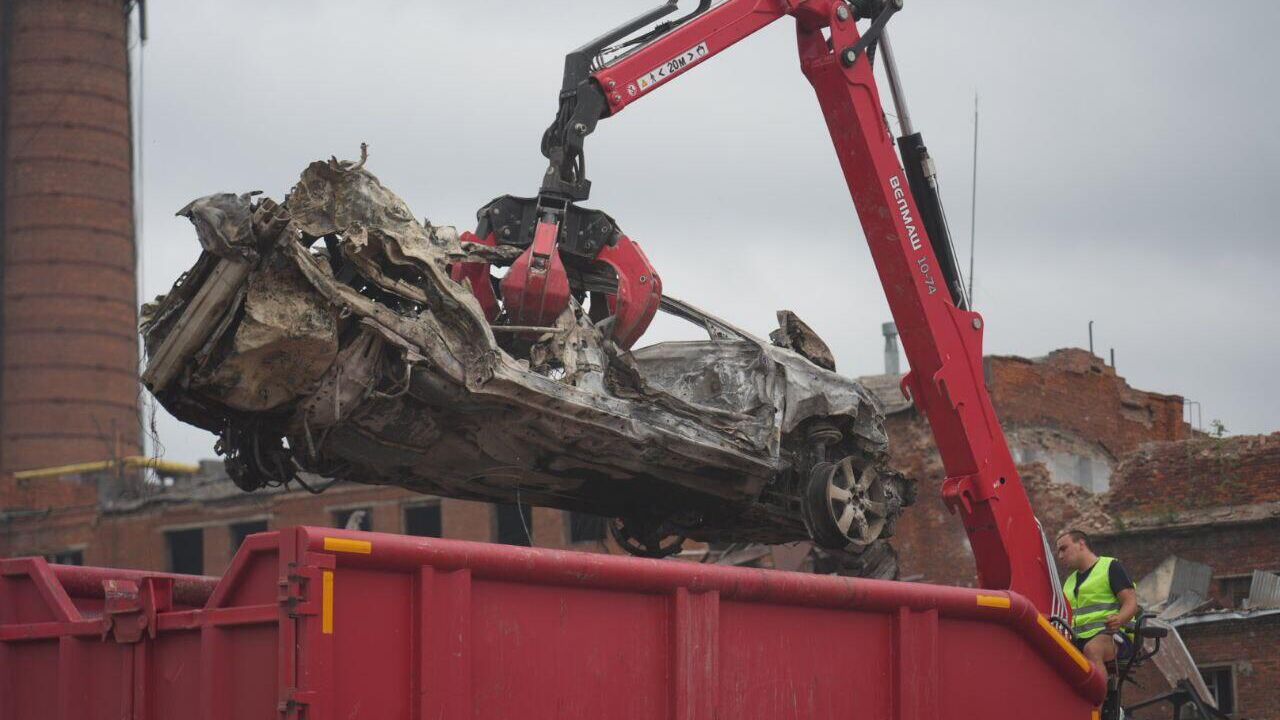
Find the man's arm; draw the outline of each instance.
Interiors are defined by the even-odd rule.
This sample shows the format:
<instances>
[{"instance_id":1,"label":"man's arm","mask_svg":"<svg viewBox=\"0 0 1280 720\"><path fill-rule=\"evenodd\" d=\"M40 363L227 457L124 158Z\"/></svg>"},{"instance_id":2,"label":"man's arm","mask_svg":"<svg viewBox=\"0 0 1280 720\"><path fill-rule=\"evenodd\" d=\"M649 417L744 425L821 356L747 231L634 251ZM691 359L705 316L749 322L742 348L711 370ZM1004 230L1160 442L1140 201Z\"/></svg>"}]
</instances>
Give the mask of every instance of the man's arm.
<instances>
[{"instance_id":1,"label":"man's arm","mask_svg":"<svg viewBox=\"0 0 1280 720\"><path fill-rule=\"evenodd\" d=\"M1133 587L1115 593L1122 604L1118 613L1107 618L1106 625L1108 632L1119 632L1123 625L1132 621L1139 611L1138 601L1135 589Z\"/></svg>"},{"instance_id":2,"label":"man's arm","mask_svg":"<svg viewBox=\"0 0 1280 720\"><path fill-rule=\"evenodd\" d=\"M1109 633L1119 632L1124 625L1132 621L1139 611L1135 585L1127 573L1118 561L1112 561L1109 572L1109 580L1112 590L1120 601L1121 607L1117 614L1107 617L1107 629Z\"/></svg>"}]
</instances>

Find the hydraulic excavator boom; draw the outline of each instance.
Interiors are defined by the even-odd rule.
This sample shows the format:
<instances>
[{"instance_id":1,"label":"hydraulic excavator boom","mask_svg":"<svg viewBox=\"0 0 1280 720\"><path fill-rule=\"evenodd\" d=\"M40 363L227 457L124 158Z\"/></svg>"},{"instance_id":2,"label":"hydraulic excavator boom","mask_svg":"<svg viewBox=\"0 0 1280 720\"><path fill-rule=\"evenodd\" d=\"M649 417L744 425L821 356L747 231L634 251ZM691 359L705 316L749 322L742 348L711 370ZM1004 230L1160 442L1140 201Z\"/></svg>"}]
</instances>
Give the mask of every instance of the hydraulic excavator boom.
<instances>
[{"instance_id":1,"label":"hydraulic excavator boom","mask_svg":"<svg viewBox=\"0 0 1280 720\"><path fill-rule=\"evenodd\" d=\"M563 311L569 292L564 263L602 261L614 267L619 281L617 294L609 298L615 339L626 348L647 326L662 292L658 276L635 244L622 235L612 245L602 229L613 224L607 215L575 206L590 195L583 144L602 119L616 115L768 25L788 16L795 18L801 71L813 85L911 368L900 387L929 421L947 474L943 490L945 503L963 520L975 556L980 584L985 588L1013 590L1029 598L1044 615L1063 619L1066 615L1041 532L985 386L982 363L983 317L968 307L938 197L933 166L920 135L911 126L884 26L902 6L901 0L724 0L716 4L706 0L678 19L658 22L678 9L674 0L646 13L567 55L558 115L544 136L542 150L550 162L536 199L501 198L480 214L518 219L505 224L483 221L476 241L527 246L502 283L507 311L535 325ZM903 131L895 146L872 69L876 63L885 67ZM486 282L471 282L478 295L493 294ZM459 267L457 280L478 269Z\"/></svg>"}]
</instances>

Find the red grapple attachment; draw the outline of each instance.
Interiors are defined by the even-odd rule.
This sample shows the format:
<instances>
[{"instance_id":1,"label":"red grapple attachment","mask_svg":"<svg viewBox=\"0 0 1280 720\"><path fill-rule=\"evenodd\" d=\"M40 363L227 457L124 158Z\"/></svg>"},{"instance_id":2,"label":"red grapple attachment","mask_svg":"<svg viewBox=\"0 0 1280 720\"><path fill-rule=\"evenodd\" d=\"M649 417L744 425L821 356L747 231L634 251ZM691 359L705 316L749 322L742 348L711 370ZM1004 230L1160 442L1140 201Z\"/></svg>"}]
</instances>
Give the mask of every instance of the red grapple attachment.
<instances>
[{"instance_id":1,"label":"red grapple attachment","mask_svg":"<svg viewBox=\"0 0 1280 720\"><path fill-rule=\"evenodd\" d=\"M610 310L615 319L610 331L614 340L622 349L630 349L646 330L659 308L662 287L660 279L640 247L626 236L621 236L615 245L603 247L596 259L611 266L618 276L618 294L608 296Z\"/></svg>"},{"instance_id":2,"label":"red grapple attachment","mask_svg":"<svg viewBox=\"0 0 1280 720\"><path fill-rule=\"evenodd\" d=\"M449 272L455 281L468 284L490 322L496 322L505 309L505 322L513 326L544 327L553 326L569 304L572 291L588 289L571 286L562 253L569 255L572 263L587 260L607 264L617 277L617 291L605 294L611 319L600 328L622 349L630 349L645 332L659 309L662 293L662 282L639 246L620 232L612 219L600 212L575 209L559 214L545 214L538 220L530 200L506 197L481 210L481 229L476 233L464 232L459 240L494 247L499 246L498 237L533 237L529 247L515 260L496 293L487 262L454 263Z\"/></svg>"},{"instance_id":3,"label":"red grapple attachment","mask_svg":"<svg viewBox=\"0 0 1280 720\"><path fill-rule=\"evenodd\" d=\"M491 322L495 321L500 311L498 301L491 282L488 263L473 262L471 263L454 263L450 270L451 278L456 282L468 284L473 294L478 300L487 319ZM470 232L464 232L460 237L461 243L469 242L493 247L497 245L495 236L491 233L482 239Z\"/></svg>"},{"instance_id":4,"label":"red grapple attachment","mask_svg":"<svg viewBox=\"0 0 1280 720\"><path fill-rule=\"evenodd\" d=\"M501 282L504 305L511 324L544 327L553 325L568 306L570 294L568 278L557 247L560 224L553 221L540 221L536 228L532 245L517 259Z\"/></svg>"}]
</instances>

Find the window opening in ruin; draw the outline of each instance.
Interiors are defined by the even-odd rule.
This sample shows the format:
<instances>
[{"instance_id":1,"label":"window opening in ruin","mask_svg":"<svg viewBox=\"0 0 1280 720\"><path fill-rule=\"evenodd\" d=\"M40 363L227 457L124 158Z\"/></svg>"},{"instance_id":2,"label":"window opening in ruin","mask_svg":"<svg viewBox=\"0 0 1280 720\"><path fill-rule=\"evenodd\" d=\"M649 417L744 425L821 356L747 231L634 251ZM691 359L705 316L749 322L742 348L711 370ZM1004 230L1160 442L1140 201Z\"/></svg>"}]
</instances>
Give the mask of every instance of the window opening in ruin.
<instances>
[{"instance_id":1,"label":"window opening in ruin","mask_svg":"<svg viewBox=\"0 0 1280 720\"><path fill-rule=\"evenodd\" d=\"M371 508L356 508L333 511L333 526L337 528L365 531L372 531L372 513Z\"/></svg>"},{"instance_id":2,"label":"window opening in ruin","mask_svg":"<svg viewBox=\"0 0 1280 720\"><path fill-rule=\"evenodd\" d=\"M203 528L192 528L194 529L167 531L165 534L169 571L174 573L198 575L203 574L203 544L204 537Z\"/></svg>"},{"instance_id":3,"label":"window opening in ruin","mask_svg":"<svg viewBox=\"0 0 1280 720\"><path fill-rule=\"evenodd\" d=\"M1218 585L1222 601L1230 608L1243 608L1245 600L1249 597L1252 580L1252 574L1238 575L1220 576L1215 579Z\"/></svg>"},{"instance_id":4,"label":"window opening in ruin","mask_svg":"<svg viewBox=\"0 0 1280 720\"><path fill-rule=\"evenodd\" d=\"M1227 715L1233 715L1235 711L1235 687L1232 666L1221 666L1219 667L1204 667L1198 668L1210 693L1221 712Z\"/></svg>"},{"instance_id":5,"label":"window opening in ruin","mask_svg":"<svg viewBox=\"0 0 1280 720\"><path fill-rule=\"evenodd\" d=\"M45 560L51 564L72 565L80 566L84 564L83 555L83 551L78 549L70 549L44 555Z\"/></svg>"},{"instance_id":6,"label":"window opening in ruin","mask_svg":"<svg viewBox=\"0 0 1280 720\"><path fill-rule=\"evenodd\" d=\"M423 537L443 537L442 514L441 506L435 503L426 505L417 505L404 508L404 534Z\"/></svg>"},{"instance_id":7,"label":"window opening in ruin","mask_svg":"<svg viewBox=\"0 0 1280 720\"><path fill-rule=\"evenodd\" d=\"M606 533L606 519L600 516L585 513L569 512L570 543L575 543L604 541Z\"/></svg>"},{"instance_id":8,"label":"window opening in ruin","mask_svg":"<svg viewBox=\"0 0 1280 720\"><path fill-rule=\"evenodd\" d=\"M497 528L497 535L496 542L503 544L521 546L531 546L532 520L532 515L530 506L523 504L495 504L495 509Z\"/></svg>"},{"instance_id":9,"label":"window opening in ruin","mask_svg":"<svg viewBox=\"0 0 1280 720\"><path fill-rule=\"evenodd\" d=\"M256 521L248 521L231 524L230 528L231 544L231 551L233 555L237 551L248 536L257 533L266 532L268 529L268 524L266 520L260 520Z\"/></svg>"}]
</instances>

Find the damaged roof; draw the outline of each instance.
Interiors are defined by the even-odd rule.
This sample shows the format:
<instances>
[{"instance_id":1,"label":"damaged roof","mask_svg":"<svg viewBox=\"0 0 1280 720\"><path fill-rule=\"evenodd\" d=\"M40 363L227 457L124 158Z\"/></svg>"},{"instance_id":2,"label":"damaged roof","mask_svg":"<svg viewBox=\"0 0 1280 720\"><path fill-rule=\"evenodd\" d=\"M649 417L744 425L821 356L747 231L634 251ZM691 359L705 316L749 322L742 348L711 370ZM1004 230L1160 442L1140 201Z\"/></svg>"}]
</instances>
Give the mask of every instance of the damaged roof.
<instances>
[{"instance_id":1,"label":"damaged roof","mask_svg":"<svg viewBox=\"0 0 1280 720\"><path fill-rule=\"evenodd\" d=\"M1107 511L1121 520L1127 531L1144 529L1260 521L1280 517L1280 432L1268 435L1240 436L1219 438L1203 437L1182 441L1150 444L1124 457L1116 472L1106 502Z\"/></svg>"},{"instance_id":2,"label":"damaged roof","mask_svg":"<svg viewBox=\"0 0 1280 720\"><path fill-rule=\"evenodd\" d=\"M877 404L885 415L891 415L913 408L912 402L905 397L901 389L901 382L905 374L882 374L880 375L862 376L857 379L873 396Z\"/></svg>"}]
</instances>

